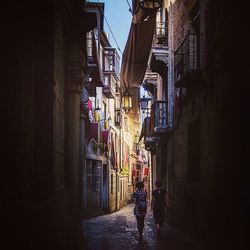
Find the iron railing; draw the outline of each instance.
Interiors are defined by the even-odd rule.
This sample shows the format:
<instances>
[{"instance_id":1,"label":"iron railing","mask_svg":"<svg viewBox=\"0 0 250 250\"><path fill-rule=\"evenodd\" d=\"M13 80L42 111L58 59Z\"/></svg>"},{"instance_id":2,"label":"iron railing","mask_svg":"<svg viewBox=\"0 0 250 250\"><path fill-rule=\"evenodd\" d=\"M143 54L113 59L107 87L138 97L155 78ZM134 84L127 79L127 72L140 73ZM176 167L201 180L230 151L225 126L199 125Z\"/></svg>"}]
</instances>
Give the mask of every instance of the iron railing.
<instances>
[{"instance_id":1,"label":"iron railing","mask_svg":"<svg viewBox=\"0 0 250 250\"><path fill-rule=\"evenodd\" d=\"M191 33L189 32L182 42L179 47L176 51L174 56L175 66L175 83L177 84L188 74L198 70L198 49L197 36L195 33Z\"/></svg>"},{"instance_id":2,"label":"iron railing","mask_svg":"<svg viewBox=\"0 0 250 250\"><path fill-rule=\"evenodd\" d=\"M165 132L167 128L167 101L154 101L154 111L155 115L154 120L154 132Z\"/></svg>"},{"instance_id":3,"label":"iron railing","mask_svg":"<svg viewBox=\"0 0 250 250\"><path fill-rule=\"evenodd\" d=\"M156 22L156 26L155 35L158 36L167 36L167 22L163 22L160 21Z\"/></svg>"},{"instance_id":4,"label":"iron railing","mask_svg":"<svg viewBox=\"0 0 250 250\"><path fill-rule=\"evenodd\" d=\"M120 58L115 48L106 47L104 48L103 63L103 71L105 72L115 74L113 75L117 78L119 78L119 70Z\"/></svg>"},{"instance_id":5,"label":"iron railing","mask_svg":"<svg viewBox=\"0 0 250 250\"><path fill-rule=\"evenodd\" d=\"M167 23L168 22L156 22L155 32L153 42L154 45L167 45L168 41Z\"/></svg>"},{"instance_id":6,"label":"iron railing","mask_svg":"<svg viewBox=\"0 0 250 250\"><path fill-rule=\"evenodd\" d=\"M116 82L117 82L113 75L109 73L104 73L103 91L103 92L105 96L106 94L107 98L111 98L113 99L115 98L116 88Z\"/></svg>"}]
</instances>

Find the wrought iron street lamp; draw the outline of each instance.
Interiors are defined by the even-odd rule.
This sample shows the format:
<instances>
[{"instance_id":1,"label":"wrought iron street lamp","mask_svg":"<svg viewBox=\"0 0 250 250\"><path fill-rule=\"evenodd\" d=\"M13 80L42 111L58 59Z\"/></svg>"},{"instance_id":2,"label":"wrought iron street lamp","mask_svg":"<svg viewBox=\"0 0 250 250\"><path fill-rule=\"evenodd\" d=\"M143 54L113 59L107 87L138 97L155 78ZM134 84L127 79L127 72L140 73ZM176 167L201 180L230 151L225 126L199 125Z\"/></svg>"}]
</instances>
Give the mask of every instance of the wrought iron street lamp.
<instances>
[{"instance_id":1,"label":"wrought iron street lamp","mask_svg":"<svg viewBox=\"0 0 250 250\"><path fill-rule=\"evenodd\" d=\"M144 96L141 98L140 99L140 105L142 110L144 110L148 109L148 102L152 99Z\"/></svg>"},{"instance_id":2,"label":"wrought iron street lamp","mask_svg":"<svg viewBox=\"0 0 250 250\"><path fill-rule=\"evenodd\" d=\"M161 8L163 0L140 0L139 2L139 6L143 9L158 10L160 8Z\"/></svg>"},{"instance_id":3,"label":"wrought iron street lamp","mask_svg":"<svg viewBox=\"0 0 250 250\"><path fill-rule=\"evenodd\" d=\"M122 97L122 107L126 113L127 112L131 110L129 109L132 109L132 97L129 92L127 88L123 96Z\"/></svg>"},{"instance_id":4,"label":"wrought iron street lamp","mask_svg":"<svg viewBox=\"0 0 250 250\"><path fill-rule=\"evenodd\" d=\"M148 106L149 102L151 99L151 98L143 96L140 100L139 103L140 101L140 105L142 112L143 110L143 114L146 110L146 116L148 116L148 112L149 108Z\"/></svg>"},{"instance_id":5,"label":"wrought iron street lamp","mask_svg":"<svg viewBox=\"0 0 250 250\"><path fill-rule=\"evenodd\" d=\"M134 141L137 145L138 144L139 138L140 134L139 136L139 131L137 131L134 137Z\"/></svg>"}]
</instances>

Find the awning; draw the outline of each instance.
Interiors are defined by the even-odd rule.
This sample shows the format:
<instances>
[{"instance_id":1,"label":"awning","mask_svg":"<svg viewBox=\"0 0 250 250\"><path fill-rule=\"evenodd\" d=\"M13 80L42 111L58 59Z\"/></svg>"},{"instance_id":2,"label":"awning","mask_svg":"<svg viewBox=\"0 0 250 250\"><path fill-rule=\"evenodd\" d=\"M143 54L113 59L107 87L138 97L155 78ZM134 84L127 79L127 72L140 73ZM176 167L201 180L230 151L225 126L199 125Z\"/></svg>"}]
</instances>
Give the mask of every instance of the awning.
<instances>
[{"instance_id":1,"label":"awning","mask_svg":"<svg viewBox=\"0 0 250 250\"><path fill-rule=\"evenodd\" d=\"M88 137L88 141L92 139L92 138L95 139L96 142L98 142L99 125L99 123L97 122L91 122L90 125L90 129Z\"/></svg>"},{"instance_id":2,"label":"awning","mask_svg":"<svg viewBox=\"0 0 250 250\"><path fill-rule=\"evenodd\" d=\"M147 66L149 55L152 43L155 25L156 14L154 11L142 10L138 8L138 4L139 0L134 0L133 5L134 13L126 45L123 54L121 69L120 78L121 76L121 88L125 89L126 88L138 87L142 82L144 78L145 73Z\"/></svg>"},{"instance_id":3,"label":"awning","mask_svg":"<svg viewBox=\"0 0 250 250\"><path fill-rule=\"evenodd\" d=\"M107 130L102 130L101 132L102 138L102 142L106 144L107 145L108 145L109 139L109 132L111 131Z\"/></svg>"}]
</instances>

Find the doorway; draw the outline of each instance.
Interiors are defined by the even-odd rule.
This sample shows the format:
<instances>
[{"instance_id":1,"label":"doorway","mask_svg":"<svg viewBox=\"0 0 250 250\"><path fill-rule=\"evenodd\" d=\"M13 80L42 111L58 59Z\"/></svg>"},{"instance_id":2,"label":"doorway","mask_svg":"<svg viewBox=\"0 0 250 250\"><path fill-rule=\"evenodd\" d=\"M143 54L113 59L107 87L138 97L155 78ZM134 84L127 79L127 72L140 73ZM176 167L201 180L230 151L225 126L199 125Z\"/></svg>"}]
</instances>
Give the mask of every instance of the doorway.
<instances>
[{"instance_id":1,"label":"doorway","mask_svg":"<svg viewBox=\"0 0 250 250\"><path fill-rule=\"evenodd\" d=\"M102 189L102 209L104 213L107 213L108 211L108 177L107 164L103 164L103 172Z\"/></svg>"}]
</instances>

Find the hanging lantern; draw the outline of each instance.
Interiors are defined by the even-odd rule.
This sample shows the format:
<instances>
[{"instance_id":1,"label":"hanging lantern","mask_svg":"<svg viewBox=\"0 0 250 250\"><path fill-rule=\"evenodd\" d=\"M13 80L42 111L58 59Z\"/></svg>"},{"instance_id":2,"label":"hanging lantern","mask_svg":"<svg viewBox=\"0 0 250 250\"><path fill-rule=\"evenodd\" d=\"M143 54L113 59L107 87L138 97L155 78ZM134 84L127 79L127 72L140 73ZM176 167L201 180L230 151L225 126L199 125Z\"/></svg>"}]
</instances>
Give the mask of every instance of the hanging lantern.
<instances>
[{"instance_id":1,"label":"hanging lantern","mask_svg":"<svg viewBox=\"0 0 250 250\"><path fill-rule=\"evenodd\" d=\"M161 9L162 4L162 0L140 0L139 3L140 7L143 9L158 10L160 7Z\"/></svg>"},{"instance_id":2,"label":"hanging lantern","mask_svg":"<svg viewBox=\"0 0 250 250\"><path fill-rule=\"evenodd\" d=\"M147 110L148 108L149 100L150 102L151 98L143 96L144 97L140 98L140 101L139 101L141 109L143 110Z\"/></svg>"},{"instance_id":3,"label":"hanging lantern","mask_svg":"<svg viewBox=\"0 0 250 250\"><path fill-rule=\"evenodd\" d=\"M132 96L130 95L128 90L127 89L122 97L122 108L126 111L124 112L128 112L132 107Z\"/></svg>"},{"instance_id":4,"label":"hanging lantern","mask_svg":"<svg viewBox=\"0 0 250 250\"><path fill-rule=\"evenodd\" d=\"M134 143L137 144L138 144L139 138L140 136L139 131L137 131L134 137Z\"/></svg>"}]
</instances>

